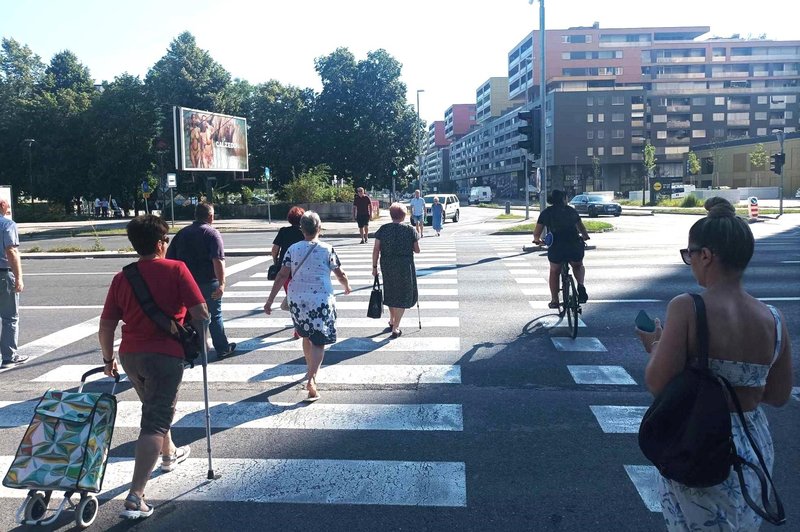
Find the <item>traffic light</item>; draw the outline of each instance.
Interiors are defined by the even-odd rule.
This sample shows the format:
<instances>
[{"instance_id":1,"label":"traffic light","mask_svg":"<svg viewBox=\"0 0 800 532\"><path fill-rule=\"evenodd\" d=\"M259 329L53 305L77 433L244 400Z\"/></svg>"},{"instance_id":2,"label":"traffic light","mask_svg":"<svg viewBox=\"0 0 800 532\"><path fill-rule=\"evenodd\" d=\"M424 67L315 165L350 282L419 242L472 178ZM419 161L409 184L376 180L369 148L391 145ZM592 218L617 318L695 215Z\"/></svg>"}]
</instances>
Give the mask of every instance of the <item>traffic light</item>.
<instances>
[{"instance_id":1,"label":"traffic light","mask_svg":"<svg viewBox=\"0 0 800 532\"><path fill-rule=\"evenodd\" d=\"M785 161L785 153L779 153L777 154L772 154L770 157L770 170L774 173L780 175Z\"/></svg>"},{"instance_id":2,"label":"traffic light","mask_svg":"<svg viewBox=\"0 0 800 532\"><path fill-rule=\"evenodd\" d=\"M517 115L517 119L527 123L519 127L518 132L521 136L520 140L516 143L518 148L526 151L536 159L540 157L541 148L541 107L536 107L528 111L520 111Z\"/></svg>"}]
</instances>

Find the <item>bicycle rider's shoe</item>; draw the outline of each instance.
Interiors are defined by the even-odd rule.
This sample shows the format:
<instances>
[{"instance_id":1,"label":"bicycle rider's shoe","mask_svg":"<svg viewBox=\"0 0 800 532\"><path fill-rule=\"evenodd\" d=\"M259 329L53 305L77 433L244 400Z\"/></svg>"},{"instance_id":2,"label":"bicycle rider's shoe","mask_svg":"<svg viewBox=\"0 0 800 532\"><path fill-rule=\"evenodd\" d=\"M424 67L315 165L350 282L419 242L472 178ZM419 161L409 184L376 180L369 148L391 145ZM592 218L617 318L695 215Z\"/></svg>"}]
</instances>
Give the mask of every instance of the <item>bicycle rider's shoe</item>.
<instances>
[{"instance_id":1,"label":"bicycle rider's shoe","mask_svg":"<svg viewBox=\"0 0 800 532\"><path fill-rule=\"evenodd\" d=\"M560 305L558 301L556 300L554 300L548 303L548 308L553 309L558 309Z\"/></svg>"},{"instance_id":2,"label":"bicycle rider's shoe","mask_svg":"<svg viewBox=\"0 0 800 532\"><path fill-rule=\"evenodd\" d=\"M588 296L584 285L580 284L577 286L578 294L578 302L582 304L587 302L588 300Z\"/></svg>"}]
</instances>

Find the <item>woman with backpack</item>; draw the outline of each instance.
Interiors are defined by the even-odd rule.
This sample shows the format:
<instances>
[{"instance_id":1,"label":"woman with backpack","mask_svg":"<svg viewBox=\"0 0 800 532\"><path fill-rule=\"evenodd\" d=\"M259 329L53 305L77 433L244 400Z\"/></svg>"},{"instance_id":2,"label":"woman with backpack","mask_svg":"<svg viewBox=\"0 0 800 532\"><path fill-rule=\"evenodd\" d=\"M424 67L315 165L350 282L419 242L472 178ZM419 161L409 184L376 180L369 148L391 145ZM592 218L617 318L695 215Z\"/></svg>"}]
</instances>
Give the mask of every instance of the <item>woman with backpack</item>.
<instances>
[{"instance_id":1,"label":"woman with backpack","mask_svg":"<svg viewBox=\"0 0 800 532\"><path fill-rule=\"evenodd\" d=\"M761 302L746 292L741 280L754 251L754 239L748 224L736 215L734 207L721 197L706 201L707 216L696 222L689 231L687 248L680 250L682 259L704 291L700 293L707 320L708 337L708 366L712 374L726 378L734 388L752 437L763 457L767 472L771 474L775 456L767 419L760 405L781 406L789 400L792 386L791 350L787 326L778 310ZM663 514L668 530L757 530L763 520L745 500L735 468L731 468L727 480L710 487L691 487L661 475L659 488ZM694 358L700 357L696 308L692 294L682 294L669 301L664 328L656 318L654 332L637 331L645 349L651 356L645 372L646 386L657 398ZM760 464L734 406L729 405L731 412L731 433L738 455L746 461ZM744 479L750 499L761 502L761 484L755 472L744 467Z\"/></svg>"}]
</instances>

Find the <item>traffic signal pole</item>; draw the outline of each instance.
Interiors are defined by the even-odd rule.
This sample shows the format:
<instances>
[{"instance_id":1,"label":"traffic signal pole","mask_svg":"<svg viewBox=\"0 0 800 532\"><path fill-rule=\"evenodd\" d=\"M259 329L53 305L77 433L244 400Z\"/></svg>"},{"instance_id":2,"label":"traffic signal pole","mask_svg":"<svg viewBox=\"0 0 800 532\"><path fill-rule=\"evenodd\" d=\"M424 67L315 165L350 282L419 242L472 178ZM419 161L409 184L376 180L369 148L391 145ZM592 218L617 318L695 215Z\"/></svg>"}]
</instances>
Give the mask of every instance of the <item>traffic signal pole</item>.
<instances>
[{"instance_id":1,"label":"traffic signal pole","mask_svg":"<svg viewBox=\"0 0 800 532\"><path fill-rule=\"evenodd\" d=\"M547 186L547 169L546 132L546 78L545 45L545 0L538 0L540 5L540 19L539 23L540 39L540 104L541 108L540 159L541 178L540 197L540 212L546 208Z\"/></svg>"}]
</instances>

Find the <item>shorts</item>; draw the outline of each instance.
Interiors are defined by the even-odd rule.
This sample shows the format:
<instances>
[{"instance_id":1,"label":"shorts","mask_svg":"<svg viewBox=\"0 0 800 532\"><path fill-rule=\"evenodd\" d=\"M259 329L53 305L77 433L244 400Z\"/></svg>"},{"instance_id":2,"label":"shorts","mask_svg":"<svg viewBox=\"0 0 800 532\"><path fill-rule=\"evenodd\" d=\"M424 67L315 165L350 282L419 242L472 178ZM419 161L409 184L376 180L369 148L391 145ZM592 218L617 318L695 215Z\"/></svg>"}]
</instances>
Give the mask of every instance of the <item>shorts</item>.
<instances>
[{"instance_id":1,"label":"shorts","mask_svg":"<svg viewBox=\"0 0 800 532\"><path fill-rule=\"evenodd\" d=\"M424 226L425 220L425 216L424 214L418 215L414 215L412 214L410 218L411 225L415 226L419 224L423 224Z\"/></svg>"},{"instance_id":2,"label":"shorts","mask_svg":"<svg viewBox=\"0 0 800 532\"><path fill-rule=\"evenodd\" d=\"M359 228L367 227L369 223L370 217L367 213L362 215L357 215L356 217L356 221Z\"/></svg>"},{"instance_id":3,"label":"shorts","mask_svg":"<svg viewBox=\"0 0 800 532\"><path fill-rule=\"evenodd\" d=\"M559 264L566 262L582 262L585 254L585 247L582 241L578 241L571 243L551 246L548 250L547 254L549 262Z\"/></svg>"},{"instance_id":4,"label":"shorts","mask_svg":"<svg viewBox=\"0 0 800 532\"><path fill-rule=\"evenodd\" d=\"M169 431L174 417L178 391L182 380L183 372L183 359L177 357L155 353L120 353L121 362L128 379L132 384L142 404L142 415L140 426L143 433L164 435Z\"/></svg>"}]
</instances>

